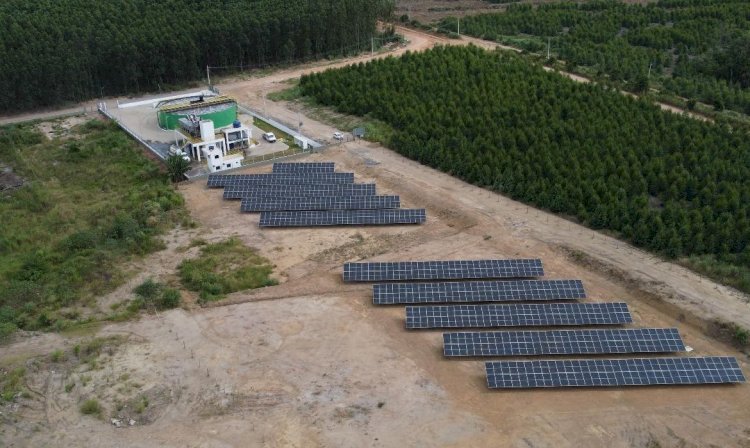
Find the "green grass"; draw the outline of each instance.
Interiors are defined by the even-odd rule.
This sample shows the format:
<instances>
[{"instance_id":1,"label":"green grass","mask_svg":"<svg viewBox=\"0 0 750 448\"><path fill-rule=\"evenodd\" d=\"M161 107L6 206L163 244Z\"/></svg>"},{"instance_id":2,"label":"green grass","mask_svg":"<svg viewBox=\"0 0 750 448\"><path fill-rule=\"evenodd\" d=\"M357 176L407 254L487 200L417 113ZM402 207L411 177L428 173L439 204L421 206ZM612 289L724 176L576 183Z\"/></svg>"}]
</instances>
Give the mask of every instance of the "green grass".
<instances>
[{"instance_id":1,"label":"green grass","mask_svg":"<svg viewBox=\"0 0 750 448\"><path fill-rule=\"evenodd\" d=\"M99 417L102 413L102 408L97 399L88 399L82 403L80 407L80 412L85 415L93 415Z\"/></svg>"},{"instance_id":2,"label":"green grass","mask_svg":"<svg viewBox=\"0 0 750 448\"><path fill-rule=\"evenodd\" d=\"M715 256L709 255L702 255L681 259L680 263L693 270L703 274L720 283L731 286L739 290L746 292L750 292L750 266L745 262L739 260L735 263L717 260Z\"/></svg>"},{"instance_id":3,"label":"green grass","mask_svg":"<svg viewBox=\"0 0 750 448\"><path fill-rule=\"evenodd\" d=\"M273 271L273 267L268 260L261 256L254 250L245 246L236 237L222 242L202 246L201 253L197 258L183 261L178 267L180 277L184 286L190 290L199 292L201 303L222 299L226 294L238 291L263 287L277 284L276 280L270 277Z\"/></svg>"},{"instance_id":4,"label":"green grass","mask_svg":"<svg viewBox=\"0 0 750 448\"><path fill-rule=\"evenodd\" d=\"M161 249L163 245L158 236L182 221L186 215L182 199L156 164L145 157L139 146L113 124L94 120L74 128L71 136L48 140L30 124L0 127L0 163L11 166L27 183L23 188L0 195L0 215L4 218L0 234L0 281L5 287L0 290L0 337L9 335L17 328L28 330L62 330L80 320L75 313L62 314L57 311L63 307L74 308L114 289L124 281L125 275L121 269L123 262Z\"/></svg>"},{"instance_id":5,"label":"green grass","mask_svg":"<svg viewBox=\"0 0 750 448\"><path fill-rule=\"evenodd\" d=\"M299 79L294 79L292 83L291 87L287 88L283 90L270 93L267 96L268 99L275 102L282 101L294 101L299 99L303 97L302 91L299 85Z\"/></svg>"},{"instance_id":6,"label":"green grass","mask_svg":"<svg viewBox=\"0 0 750 448\"><path fill-rule=\"evenodd\" d=\"M19 394L23 392L24 378L26 373L24 368L16 368L9 371L4 371L0 370L0 395L4 401L11 401Z\"/></svg>"},{"instance_id":7,"label":"green grass","mask_svg":"<svg viewBox=\"0 0 750 448\"><path fill-rule=\"evenodd\" d=\"M136 300L132 301L128 307L128 311L133 312L142 309L154 309L162 310L171 309L179 306L181 298L180 292L176 289L170 288L149 278L139 285L133 291L137 296Z\"/></svg>"},{"instance_id":8,"label":"green grass","mask_svg":"<svg viewBox=\"0 0 750 448\"><path fill-rule=\"evenodd\" d=\"M295 141L293 136L277 128L263 120L256 117L254 117L253 122L254 125L265 132L273 132L278 140L284 140L285 143L291 147L295 146Z\"/></svg>"}]
</instances>

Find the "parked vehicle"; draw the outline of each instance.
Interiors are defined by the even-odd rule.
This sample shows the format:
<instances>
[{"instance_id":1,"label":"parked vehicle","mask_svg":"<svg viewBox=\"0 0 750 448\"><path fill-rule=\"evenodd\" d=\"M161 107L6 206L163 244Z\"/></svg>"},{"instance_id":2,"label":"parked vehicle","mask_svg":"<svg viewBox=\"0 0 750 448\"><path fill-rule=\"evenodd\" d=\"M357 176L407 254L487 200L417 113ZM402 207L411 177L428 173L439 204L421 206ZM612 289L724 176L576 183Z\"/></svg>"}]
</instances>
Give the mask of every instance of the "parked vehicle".
<instances>
[{"instance_id":1,"label":"parked vehicle","mask_svg":"<svg viewBox=\"0 0 750 448\"><path fill-rule=\"evenodd\" d=\"M265 140L270 143L273 143L277 141L277 139L273 132L267 132L263 134L264 141Z\"/></svg>"},{"instance_id":2,"label":"parked vehicle","mask_svg":"<svg viewBox=\"0 0 750 448\"><path fill-rule=\"evenodd\" d=\"M344 134L340 132L334 132L333 137L335 140L339 140L340 141L344 140Z\"/></svg>"}]
</instances>

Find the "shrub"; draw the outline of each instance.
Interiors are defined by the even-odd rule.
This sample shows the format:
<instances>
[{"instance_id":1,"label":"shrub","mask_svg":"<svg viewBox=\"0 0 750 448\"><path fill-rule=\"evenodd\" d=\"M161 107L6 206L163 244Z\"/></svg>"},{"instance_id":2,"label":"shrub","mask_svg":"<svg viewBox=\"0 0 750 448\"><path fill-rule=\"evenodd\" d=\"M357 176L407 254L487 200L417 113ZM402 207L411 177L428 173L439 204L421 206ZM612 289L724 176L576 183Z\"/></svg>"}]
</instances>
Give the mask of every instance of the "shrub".
<instances>
[{"instance_id":1,"label":"shrub","mask_svg":"<svg viewBox=\"0 0 750 448\"><path fill-rule=\"evenodd\" d=\"M148 302L151 302L156 299L159 295L163 287L160 283L154 282L153 279L149 278L142 283L133 290L134 293Z\"/></svg>"},{"instance_id":2,"label":"shrub","mask_svg":"<svg viewBox=\"0 0 750 448\"><path fill-rule=\"evenodd\" d=\"M733 338L736 344L743 347L747 345L750 340L750 332L747 330L738 326L735 326L734 331Z\"/></svg>"},{"instance_id":3,"label":"shrub","mask_svg":"<svg viewBox=\"0 0 750 448\"><path fill-rule=\"evenodd\" d=\"M80 412L85 415L91 415L100 416L102 412L102 408L99 402L95 399L88 399L82 403L80 407Z\"/></svg>"},{"instance_id":4,"label":"shrub","mask_svg":"<svg viewBox=\"0 0 750 448\"><path fill-rule=\"evenodd\" d=\"M181 295L179 291L175 289L171 288L166 288L163 292L160 298L157 303L157 308L162 309L171 309L177 307L180 303Z\"/></svg>"}]
</instances>

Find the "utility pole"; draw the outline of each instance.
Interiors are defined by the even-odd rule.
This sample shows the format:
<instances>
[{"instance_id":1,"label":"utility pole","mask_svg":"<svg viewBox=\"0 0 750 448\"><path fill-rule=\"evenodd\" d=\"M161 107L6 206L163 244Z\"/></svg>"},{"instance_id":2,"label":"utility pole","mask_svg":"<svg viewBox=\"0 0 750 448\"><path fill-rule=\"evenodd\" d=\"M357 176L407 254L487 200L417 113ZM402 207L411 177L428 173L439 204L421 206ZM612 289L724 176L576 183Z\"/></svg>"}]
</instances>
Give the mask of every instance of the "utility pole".
<instances>
[{"instance_id":1,"label":"utility pole","mask_svg":"<svg viewBox=\"0 0 750 448\"><path fill-rule=\"evenodd\" d=\"M460 35L460 18L457 18L457 33L459 37Z\"/></svg>"},{"instance_id":2,"label":"utility pole","mask_svg":"<svg viewBox=\"0 0 750 448\"><path fill-rule=\"evenodd\" d=\"M371 55L374 55L374 37L371 37Z\"/></svg>"},{"instance_id":3,"label":"utility pole","mask_svg":"<svg viewBox=\"0 0 750 448\"><path fill-rule=\"evenodd\" d=\"M652 67L653 62L650 62L648 72L647 78L650 79L650 75Z\"/></svg>"},{"instance_id":4,"label":"utility pole","mask_svg":"<svg viewBox=\"0 0 750 448\"><path fill-rule=\"evenodd\" d=\"M208 65L206 67L207 79L208 85L210 89L211 84L210 79L210 68Z\"/></svg>"}]
</instances>

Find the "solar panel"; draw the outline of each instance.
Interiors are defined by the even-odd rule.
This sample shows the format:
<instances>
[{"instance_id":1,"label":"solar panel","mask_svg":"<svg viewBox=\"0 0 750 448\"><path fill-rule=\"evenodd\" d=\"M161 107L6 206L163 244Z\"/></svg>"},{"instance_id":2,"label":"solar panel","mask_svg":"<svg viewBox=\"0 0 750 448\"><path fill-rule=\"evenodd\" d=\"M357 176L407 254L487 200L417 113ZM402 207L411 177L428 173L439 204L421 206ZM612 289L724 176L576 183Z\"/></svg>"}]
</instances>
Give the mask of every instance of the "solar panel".
<instances>
[{"instance_id":1,"label":"solar panel","mask_svg":"<svg viewBox=\"0 0 750 448\"><path fill-rule=\"evenodd\" d=\"M673 385L736 383L745 382L745 378L735 357L673 357L664 358L605 359L601 360L546 360L524 361L498 361L485 363L488 388L531 388L554 387Z\"/></svg>"},{"instance_id":2,"label":"solar panel","mask_svg":"<svg viewBox=\"0 0 750 448\"><path fill-rule=\"evenodd\" d=\"M260 227L303 227L349 225L385 225L408 224L420 224L426 221L425 209L388 209L386 210L340 210L318 211L296 211L260 212Z\"/></svg>"},{"instance_id":3,"label":"solar panel","mask_svg":"<svg viewBox=\"0 0 750 448\"><path fill-rule=\"evenodd\" d=\"M281 162L279 163L274 163L272 169L273 173L287 173L310 172L334 172L335 166L334 162Z\"/></svg>"},{"instance_id":4,"label":"solar panel","mask_svg":"<svg viewBox=\"0 0 750 448\"><path fill-rule=\"evenodd\" d=\"M209 188L218 188L232 186L264 184L272 185L279 184L350 184L354 182L354 177L353 173L310 172L310 173L272 173L237 175L219 175L213 174L209 176L207 184Z\"/></svg>"},{"instance_id":5,"label":"solar panel","mask_svg":"<svg viewBox=\"0 0 750 448\"><path fill-rule=\"evenodd\" d=\"M345 263L344 268L344 282L365 282L415 280L503 278L512 278L535 277L544 275L541 260L537 259L512 259L508 260L470 260L436 261L388 262Z\"/></svg>"},{"instance_id":6,"label":"solar panel","mask_svg":"<svg viewBox=\"0 0 750 448\"><path fill-rule=\"evenodd\" d=\"M582 282L578 280L520 280L518 281L479 281L457 282L421 283L395 283L375 284L373 290L373 304L378 305L424 303L477 302L530 301L566 300L581 299L586 297Z\"/></svg>"},{"instance_id":7,"label":"solar panel","mask_svg":"<svg viewBox=\"0 0 750 448\"><path fill-rule=\"evenodd\" d=\"M472 332L443 333L445 357L485 356L518 356L578 354L637 353L660 353L685 351L685 347L677 329L644 328L646 329L601 329L579 330L529 331Z\"/></svg>"},{"instance_id":8,"label":"solar panel","mask_svg":"<svg viewBox=\"0 0 750 448\"><path fill-rule=\"evenodd\" d=\"M338 196L371 196L376 194L376 188L375 184L310 184L306 185L260 185L229 187L225 188L223 195L224 199L239 199L251 197L284 197L288 196L295 197Z\"/></svg>"},{"instance_id":9,"label":"solar panel","mask_svg":"<svg viewBox=\"0 0 750 448\"><path fill-rule=\"evenodd\" d=\"M609 325L631 323L632 318L625 303L550 303L546 304L501 304L479 305L429 306L406 306L406 329L441 328L469 328L519 326L558 326L581 325Z\"/></svg>"},{"instance_id":10,"label":"solar panel","mask_svg":"<svg viewBox=\"0 0 750 448\"><path fill-rule=\"evenodd\" d=\"M283 211L328 210L354 210L377 209L399 209L401 199L397 196L316 196L314 197L261 197L243 198L241 209L244 212Z\"/></svg>"}]
</instances>

